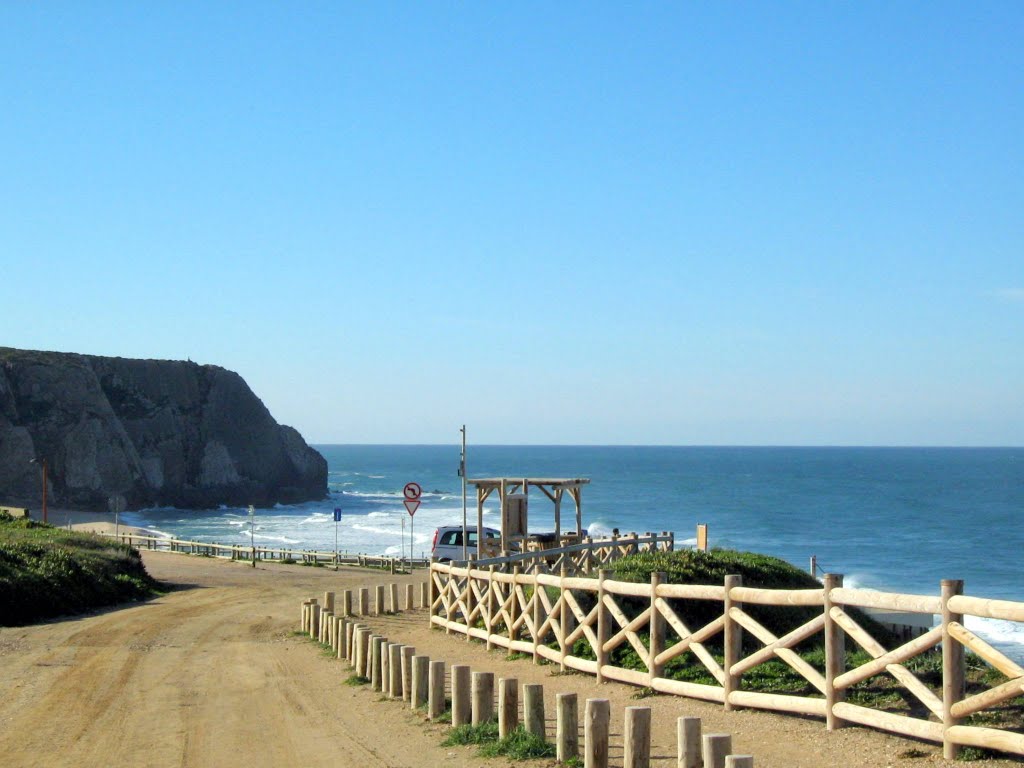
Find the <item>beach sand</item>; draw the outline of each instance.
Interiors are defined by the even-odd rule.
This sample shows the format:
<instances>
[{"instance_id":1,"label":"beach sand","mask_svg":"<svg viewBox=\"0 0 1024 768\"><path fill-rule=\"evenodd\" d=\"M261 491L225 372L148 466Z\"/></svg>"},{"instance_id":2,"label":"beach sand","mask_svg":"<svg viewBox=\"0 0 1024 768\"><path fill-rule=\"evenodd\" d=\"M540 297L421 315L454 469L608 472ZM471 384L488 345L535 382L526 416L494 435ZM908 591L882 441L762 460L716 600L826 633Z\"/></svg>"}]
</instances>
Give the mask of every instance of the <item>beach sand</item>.
<instances>
[{"instance_id":1,"label":"beach sand","mask_svg":"<svg viewBox=\"0 0 1024 768\"><path fill-rule=\"evenodd\" d=\"M329 570L261 563L258 567L211 558L143 551L147 569L174 589L155 600L31 627L0 628L0 752L9 766L220 766L240 764L252 768L340 766L421 768L516 765L507 759L483 760L473 747L440 747L448 726L425 722L422 715L365 688L345 685L350 669L295 633L303 598L380 583L420 583L425 575L393 576L355 569ZM731 732L735 752L752 753L759 768L881 768L885 766L943 766L963 768L974 763L942 761L940 747L854 727L828 734L822 721L750 711L724 712L721 706L669 696L634 697L639 689L575 674L558 675L557 667L507 659L504 650L487 651L483 645L428 628L426 613L422 610L385 617L369 617L368 622L392 640L413 644L419 653L527 682L544 683L549 735L554 736L555 693L577 691L581 707L588 696L612 700L611 766L622 765L623 710L627 706L650 706L653 711L653 766L675 766L675 722L682 714L702 717L705 732ZM975 765L996 768L1021 764L1000 759ZM554 766L554 760L517 765ZM108 523L78 519L72 525Z\"/></svg>"},{"instance_id":2,"label":"beach sand","mask_svg":"<svg viewBox=\"0 0 1024 768\"><path fill-rule=\"evenodd\" d=\"M109 512L94 512L50 507L47 511L47 517L50 524L58 527L87 532L114 533L115 527L114 514ZM143 528L132 526L128 526L119 520L116 528L122 533L132 533L138 535L157 535ZM37 509L31 509L32 519L41 520L41 512Z\"/></svg>"}]
</instances>

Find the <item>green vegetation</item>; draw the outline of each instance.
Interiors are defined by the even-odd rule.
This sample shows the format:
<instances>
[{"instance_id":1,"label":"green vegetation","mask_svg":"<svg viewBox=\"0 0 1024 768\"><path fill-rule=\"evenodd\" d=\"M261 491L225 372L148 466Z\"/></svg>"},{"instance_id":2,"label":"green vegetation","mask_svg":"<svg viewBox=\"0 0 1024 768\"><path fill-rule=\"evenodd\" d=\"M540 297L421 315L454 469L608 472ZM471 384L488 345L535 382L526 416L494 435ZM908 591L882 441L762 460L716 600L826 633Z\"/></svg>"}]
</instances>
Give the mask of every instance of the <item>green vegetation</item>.
<instances>
[{"instance_id":1,"label":"green vegetation","mask_svg":"<svg viewBox=\"0 0 1024 768\"><path fill-rule=\"evenodd\" d=\"M0 625L11 626L25 625L58 616L75 614L128 601L144 599L158 593L159 584L147 574L137 550L94 535L71 532L32 520L14 519L9 515L0 513Z\"/></svg>"},{"instance_id":2,"label":"green vegetation","mask_svg":"<svg viewBox=\"0 0 1024 768\"><path fill-rule=\"evenodd\" d=\"M372 682L367 678L356 674L352 674L345 680L345 684L351 686L357 686L366 685Z\"/></svg>"},{"instance_id":3,"label":"green vegetation","mask_svg":"<svg viewBox=\"0 0 1024 768\"><path fill-rule=\"evenodd\" d=\"M518 727L510 734L504 738L499 739L497 722L491 721L477 725L466 724L452 729L441 746L480 745L479 754L483 757L497 757L502 756L517 760L552 758L556 755L554 745L546 742L540 736L526 732L522 726Z\"/></svg>"},{"instance_id":4,"label":"green vegetation","mask_svg":"<svg viewBox=\"0 0 1024 768\"><path fill-rule=\"evenodd\" d=\"M507 736L494 742L486 743L481 746L480 755L484 757L495 757L504 756L516 760L555 758L556 752L555 745L547 742L541 737L527 732L520 726Z\"/></svg>"}]
</instances>

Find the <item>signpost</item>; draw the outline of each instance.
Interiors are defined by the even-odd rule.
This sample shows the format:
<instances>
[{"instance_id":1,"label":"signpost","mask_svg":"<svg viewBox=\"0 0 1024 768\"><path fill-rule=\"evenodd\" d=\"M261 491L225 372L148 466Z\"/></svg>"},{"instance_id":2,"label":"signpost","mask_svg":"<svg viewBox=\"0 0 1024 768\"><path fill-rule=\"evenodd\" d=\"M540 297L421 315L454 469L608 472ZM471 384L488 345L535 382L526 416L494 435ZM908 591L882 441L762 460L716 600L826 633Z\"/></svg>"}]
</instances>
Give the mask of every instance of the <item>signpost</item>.
<instances>
[{"instance_id":1,"label":"signpost","mask_svg":"<svg viewBox=\"0 0 1024 768\"><path fill-rule=\"evenodd\" d=\"M408 482L403 489L404 500L404 504L410 516L410 569L411 572L414 554L413 550L414 546L414 534L413 525L415 513L420 505L420 499L422 492L421 486L417 483L413 482Z\"/></svg>"},{"instance_id":2,"label":"signpost","mask_svg":"<svg viewBox=\"0 0 1024 768\"><path fill-rule=\"evenodd\" d=\"M335 536L335 571L338 567L339 550L338 541L338 529L342 514L342 510L339 506L334 508Z\"/></svg>"},{"instance_id":3,"label":"signpost","mask_svg":"<svg viewBox=\"0 0 1024 768\"><path fill-rule=\"evenodd\" d=\"M254 569L256 566L256 555L254 541L255 515L255 507L252 505L248 505L248 513L250 524L251 550L252 552L252 565Z\"/></svg>"}]
</instances>

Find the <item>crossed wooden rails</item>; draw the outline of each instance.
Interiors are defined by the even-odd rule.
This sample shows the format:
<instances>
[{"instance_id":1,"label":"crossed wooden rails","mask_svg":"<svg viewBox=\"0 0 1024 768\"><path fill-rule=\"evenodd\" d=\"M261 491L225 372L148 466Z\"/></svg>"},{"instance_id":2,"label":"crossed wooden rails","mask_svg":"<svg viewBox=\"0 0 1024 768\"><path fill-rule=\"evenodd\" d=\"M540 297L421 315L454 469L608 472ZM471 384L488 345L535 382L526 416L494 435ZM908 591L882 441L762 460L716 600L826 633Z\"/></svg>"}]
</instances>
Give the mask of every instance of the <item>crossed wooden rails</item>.
<instances>
[{"instance_id":1,"label":"crossed wooden rails","mask_svg":"<svg viewBox=\"0 0 1024 768\"><path fill-rule=\"evenodd\" d=\"M578 543L555 548L533 550L472 561L474 568L488 568L493 565L506 572L518 565L521 572L564 571L569 575L588 574L622 557L646 552L669 551L674 550L674 532L664 531L660 533L645 532L641 535L634 532L624 535L615 534L605 539L596 540L589 536Z\"/></svg>"},{"instance_id":2,"label":"crossed wooden rails","mask_svg":"<svg viewBox=\"0 0 1024 768\"><path fill-rule=\"evenodd\" d=\"M649 687L656 691L722 703L726 709L745 707L823 717L829 731L853 723L942 744L945 757L953 759L962 745L1024 754L1024 734L998 728L963 725L961 720L1024 694L1024 668L964 627L964 615L1024 622L1024 603L962 596L962 581L943 580L939 596L897 594L842 587L842 576L829 574L818 589L778 590L743 587L740 576L726 576L723 586L664 584L662 574L654 573L649 584L612 581L602 569L594 579L559 573L503 572L496 567L470 568L435 563L430 566L430 624L515 652L523 653L608 680ZM846 609L853 607L939 615L935 628L889 651ZM928 711L927 717L899 715L844 701L849 688L886 672ZM817 692L809 696L767 693L743 688L744 673L774 658L786 663ZM821 613L779 637L744 610L747 605L819 608ZM966 696L964 648L972 652L1010 679L974 695ZM904 663L938 646L942 647L942 687L938 692L922 682ZM689 651L717 683L703 684L664 677L665 664ZM721 602L722 611L705 626L690 628L669 601ZM823 671L804 660L793 647L819 634L824 636L825 660ZM625 669L613 663L612 652L624 644L630 645L646 669ZM846 638L863 648L872 660L847 671ZM742 641L744 631L757 639L760 648L744 657ZM573 655L574 644L583 637L596 659ZM639 600L645 607L633 616L621 598ZM707 644L714 638L722 649L721 664Z\"/></svg>"}]
</instances>

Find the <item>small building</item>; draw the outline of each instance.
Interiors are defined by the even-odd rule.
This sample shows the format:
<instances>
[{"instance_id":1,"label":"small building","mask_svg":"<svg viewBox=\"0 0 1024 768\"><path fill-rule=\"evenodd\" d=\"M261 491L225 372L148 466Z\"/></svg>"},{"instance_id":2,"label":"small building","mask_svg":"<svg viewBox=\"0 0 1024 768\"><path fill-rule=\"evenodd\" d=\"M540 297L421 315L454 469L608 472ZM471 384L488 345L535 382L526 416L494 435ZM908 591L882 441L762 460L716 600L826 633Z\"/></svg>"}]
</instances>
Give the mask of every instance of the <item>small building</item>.
<instances>
[{"instance_id":1,"label":"small building","mask_svg":"<svg viewBox=\"0 0 1024 768\"><path fill-rule=\"evenodd\" d=\"M501 551L525 551L530 544L529 521L529 488L539 489L554 505L554 532L553 543L555 547L580 541L583 537L581 492L583 486L589 484L590 480L586 478L522 478L503 477L468 479L467 484L475 486L477 502L477 531L483 531L483 504L496 490L499 494L500 508ZM575 522L567 531L563 528L561 519L562 503L567 493L575 507ZM484 536L480 535L477 540L477 557L481 558Z\"/></svg>"}]
</instances>

